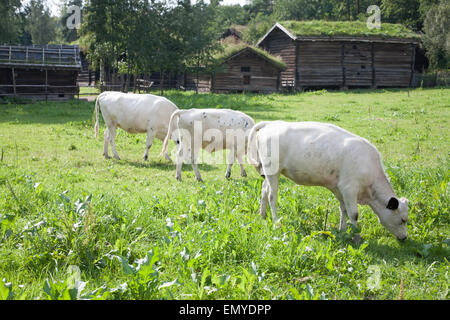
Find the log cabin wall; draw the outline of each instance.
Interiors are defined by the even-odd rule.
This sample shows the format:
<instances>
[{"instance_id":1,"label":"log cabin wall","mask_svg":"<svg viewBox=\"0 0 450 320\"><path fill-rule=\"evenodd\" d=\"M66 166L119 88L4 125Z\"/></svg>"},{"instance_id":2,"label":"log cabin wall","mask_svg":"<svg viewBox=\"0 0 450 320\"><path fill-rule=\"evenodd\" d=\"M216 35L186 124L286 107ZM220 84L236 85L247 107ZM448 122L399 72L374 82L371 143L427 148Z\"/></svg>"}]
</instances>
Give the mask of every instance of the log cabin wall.
<instances>
[{"instance_id":1,"label":"log cabin wall","mask_svg":"<svg viewBox=\"0 0 450 320\"><path fill-rule=\"evenodd\" d=\"M414 70L415 44L411 43L391 43L379 41L312 41L298 40L297 51L297 89L308 87L339 87L343 88L356 87L410 87Z\"/></svg>"},{"instance_id":2,"label":"log cabin wall","mask_svg":"<svg viewBox=\"0 0 450 320\"><path fill-rule=\"evenodd\" d=\"M281 72L281 87L296 87L296 69L297 65L296 61L297 53L297 46L296 42L285 33L279 29L274 29L264 40L260 45L264 49L269 52L273 55L281 58L281 60L285 63L287 68Z\"/></svg>"},{"instance_id":3,"label":"log cabin wall","mask_svg":"<svg viewBox=\"0 0 450 320\"><path fill-rule=\"evenodd\" d=\"M300 89L304 87L327 87L340 86L343 84L342 47L341 43L322 41L297 41L297 55L296 64L297 89Z\"/></svg>"},{"instance_id":4,"label":"log cabin wall","mask_svg":"<svg viewBox=\"0 0 450 320\"><path fill-rule=\"evenodd\" d=\"M197 79L197 75L192 73L188 73L184 74L183 87L188 90L198 90L198 92L210 92L211 90L211 75L209 74L199 74Z\"/></svg>"},{"instance_id":5,"label":"log cabin wall","mask_svg":"<svg viewBox=\"0 0 450 320\"><path fill-rule=\"evenodd\" d=\"M411 85L412 78L414 70L415 50L415 45L411 43L374 43L374 61L375 77L374 82L377 87L407 87Z\"/></svg>"},{"instance_id":6,"label":"log cabin wall","mask_svg":"<svg viewBox=\"0 0 450 320\"><path fill-rule=\"evenodd\" d=\"M349 37L299 37L295 40L279 28L275 28L260 41L259 46L268 51L275 56L279 56L287 66L286 70L281 73L281 82L283 87L288 87L293 84L298 91L308 87L338 88L361 87L371 88L382 87L409 87L412 83L415 60L415 52L417 44L416 40L400 39L384 39Z\"/></svg>"},{"instance_id":7,"label":"log cabin wall","mask_svg":"<svg viewBox=\"0 0 450 320\"><path fill-rule=\"evenodd\" d=\"M250 50L246 50L227 61L224 66L224 70L216 73L213 78L212 87L212 91L217 92L244 91L261 92L276 92L279 88L279 79L280 70L263 58Z\"/></svg>"}]
</instances>

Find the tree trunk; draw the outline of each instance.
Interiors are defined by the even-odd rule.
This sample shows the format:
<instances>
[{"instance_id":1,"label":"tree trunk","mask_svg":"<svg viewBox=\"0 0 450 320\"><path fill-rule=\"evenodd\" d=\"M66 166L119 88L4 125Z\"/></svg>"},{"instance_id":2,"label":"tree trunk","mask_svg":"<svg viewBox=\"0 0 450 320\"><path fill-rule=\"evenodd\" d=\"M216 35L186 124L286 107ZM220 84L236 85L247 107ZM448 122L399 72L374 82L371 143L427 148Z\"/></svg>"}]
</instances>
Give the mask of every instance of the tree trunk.
<instances>
[{"instance_id":1,"label":"tree trunk","mask_svg":"<svg viewBox=\"0 0 450 320\"><path fill-rule=\"evenodd\" d=\"M164 93L164 71L163 73L161 69L160 72L160 95L162 96Z\"/></svg>"}]
</instances>

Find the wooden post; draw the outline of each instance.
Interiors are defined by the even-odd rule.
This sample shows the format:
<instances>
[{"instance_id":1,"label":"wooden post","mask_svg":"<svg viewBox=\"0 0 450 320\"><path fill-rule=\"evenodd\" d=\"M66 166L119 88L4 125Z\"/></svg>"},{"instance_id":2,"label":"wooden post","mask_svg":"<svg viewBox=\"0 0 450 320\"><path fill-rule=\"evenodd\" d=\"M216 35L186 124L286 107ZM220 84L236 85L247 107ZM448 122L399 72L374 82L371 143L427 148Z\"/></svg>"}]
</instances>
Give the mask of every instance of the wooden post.
<instances>
[{"instance_id":1,"label":"wooden post","mask_svg":"<svg viewBox=\"0 0 450 320\"><path fill-rule=\"evenodd\" d=\"M344 63L345 51L345 44L346 43L342 42L341 53L341 58L342 76L342 88L345 88L346 84L346 71Z\"/></svg>"},{"instance_id":2,"label":"wooden post","mask_svg":"<svg viewBox=\"0 0 450 320\"><path fill-rule=\"evenodd\" d=\"M410 81L409 86L410 88L413 84L414 67L415 65L415 47L413 43L411 43L411 68Z\"/></svg>"},{"instance_id":3,"label":"wooden post","mask_svg":"<svg viewBox=\"0 0 450 320\"><path fill-rule=\"evenodd\" d=\"M296 58L295 65L295 73L296 87L298 86L299 91L302 91L302 89L300 85L301 81L301 77L300 70L298 63L298 59L300 43L298 40L296 43L296 49L295 60ZM298 74L298 78L297 80L297 76Z\"/></svg>"},{"instance_id":4,"label":"wooden post","mask_svg":"<svg viewBox=\"0 0 450 320\"><path fill-rule=\"evenodd\" d=\"M372 88L376 88L376 76L374 60L375 57L374 56L375 52L374 47L374 42L371 42L371 58L372 76Z\"/></svg>"},{"instance_id":5,"label":"wooden post","mask_svg":"<svg viewBox=\"0 0 450 320\"><path fill-rule=\"evenodd\" d=\"M48 71L49 70L45 69L45 99L47 103L48 97Z\"/></svg>"},{"instance_id":6,"label":"wooden post","mask_svg":"<svg viewBox=\"0 0 450 320\"><path fill-rule=\"evenodd\" d=\"M13 87L14 97L17 93L16 91L16 87L15 72L15 68L12 68L12 73Z\"/></svg>"}]
</instances>

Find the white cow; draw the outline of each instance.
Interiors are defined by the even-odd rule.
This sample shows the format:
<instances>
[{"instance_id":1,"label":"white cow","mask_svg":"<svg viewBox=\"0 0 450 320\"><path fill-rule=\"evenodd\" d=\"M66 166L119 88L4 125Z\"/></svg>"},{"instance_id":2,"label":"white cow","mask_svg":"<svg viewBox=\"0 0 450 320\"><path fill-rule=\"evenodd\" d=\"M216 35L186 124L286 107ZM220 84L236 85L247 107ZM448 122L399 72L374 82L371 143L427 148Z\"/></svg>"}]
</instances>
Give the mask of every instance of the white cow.
<instances>
[{"instance_id":1,"label":"white cow","mask_svg":"<svg viewBox=\"0 0 450 320\"><path fill-rule=\"evenodd\" d=\"M96 116L95 131L96 138L99 132L98 115L99 107L101 110L103 118L107 127L104 134L104 154L105 158L109 158L108 151L108 143L110 143L115 158L120 159L115 146L116 128L120 128L130 133L147 133L146 149L144 155L144 160L148 160L148 153L153 141L155 137L162 141L166 135L171 115L178 110L176 105L164 97L148 94L135 94L109 91L101 93L97 98L95 109ZM165 156L169 161L170 159L166 152Z\"/></svg>"},{"instance_id":2,"label":"white cow","mask_svg":"<svg viewBox=\"0 0 450 320\"><path fill-rule=\"evenodd\" d=\"M236 156L240 165L241 175L246 176L245 170L243 166L243 157L246 152L247 139L249 131L255 123L254 120L243 112L226 109L191 109L187 110L180 110L172 114L170 121L168 132L163 144L163 148L160 156L167 153L169 139L173 139L178 146L176 169L176 179L181 181L181 170L184 156L190 155L190 161L198 181L202 181L201 177L197 164L197 157L201 147L211 153L225 149L231 150L228 157L228 165L226 173L226 178L230 178L232 165Z\"/></svg>"},{"instance_id":3,"label":"white cow","mask_svg":"<svg viewBox=\"0 0 450 320\"><path fill-rule=\"evenodd\" d=\"M248 160L259 172L265 178L262 188L260 215L266 219L266 209L268 201L272 212L273 221L277 221L276 209L278 182L280 173L299 184L325 187L332 191L340 203L340 230L346 230L346 215L357 229L358 209L357 204L369 205L377 215L382 225L400 240L406 239L407 235L406 223L408 219L408 200L404 198L397 198L383 169L380 155L376 148L366 140L334 125L315 122L302 122L292 123L280 121L260 122L253 127L249 135ZM359 233L354 237L359 241Z\"/></svg>"}]
</instances>

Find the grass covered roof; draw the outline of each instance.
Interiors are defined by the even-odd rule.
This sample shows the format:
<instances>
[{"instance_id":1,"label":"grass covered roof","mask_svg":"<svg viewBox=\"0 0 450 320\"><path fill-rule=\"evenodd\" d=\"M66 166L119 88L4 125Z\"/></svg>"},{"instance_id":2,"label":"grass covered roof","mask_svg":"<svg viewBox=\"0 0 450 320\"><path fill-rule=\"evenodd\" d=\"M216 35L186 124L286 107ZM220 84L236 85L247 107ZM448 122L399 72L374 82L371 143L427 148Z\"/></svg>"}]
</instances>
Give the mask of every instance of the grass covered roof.
<instances>
[{"instance_id":1,"label":"grass covered roof","mask_svg":"<svg viewBox=\"0 0 450 320\"><path fill-rule=\"evenodd\" d=\"M297 37L312 36L327 36L331 37L336 36L372 37L387 38L419 39L420 35L412 31L400 24L394 24L381 22L381 28L379 29L375 28L371 29L367 27L367 23L364 21L335 21L313 20L311 21L282 21L278 23L281 25Z\"/></svg>"},{"instance_id":2,"label":"grass covered roof","mask_svg":"<svg viewBox=\"0 0 450 320\"><path fill-rule=\"evenodd\" d=\"M218 64L222 64L237 54L246 49L250 50L268 61L277 67L282 70L286 69L286 64L279 58L272 55L266 51L254 46L248 44L243 42L241 42L234 44L228 44L224 45L224 50L213 57L218 61Z\"/></svg>"}]
</instances>

